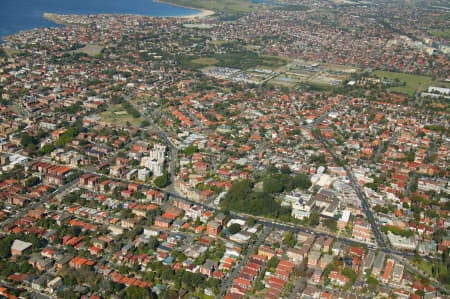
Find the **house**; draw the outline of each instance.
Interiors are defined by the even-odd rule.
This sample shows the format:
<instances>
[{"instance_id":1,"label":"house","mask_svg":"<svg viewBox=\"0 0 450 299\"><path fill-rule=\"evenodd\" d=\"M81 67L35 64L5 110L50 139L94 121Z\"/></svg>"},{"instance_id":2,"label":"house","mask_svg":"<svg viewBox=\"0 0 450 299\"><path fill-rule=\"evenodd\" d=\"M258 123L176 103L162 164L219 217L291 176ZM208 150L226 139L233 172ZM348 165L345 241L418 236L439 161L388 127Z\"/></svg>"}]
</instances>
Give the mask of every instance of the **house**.
<instances>
[{"instance_id":1,"label":"house","mask_svg":"<svg viewBox=\"0 0 450 299\"><path fill-rule=\"evenodd\" d=\"M58 277L56 277L47 283L47 287L48 287L51 293L55 293L57 289L58 289L63 286L63 282L61 278L61 277L56 276Z\"/></svg>"},{"instance_id":2,"label":"house","mask_svg":"<svg viewBox=\"0 0 450 299\"><path fill-rule=\"evenodd\" d=\"M333 284L343 287L344 286L351 281L350 280L348 277L347 277L338 273L337 271L333 271L329 273L328 277Z\"/></svg>"},{"instance_id":3,"label":"house","mask_svg":"<svg viewBox=\"0 0 450 299\"><path fill-rule=\"evenodd\" d=\"M164 197L164 195L160 192L155 190L151 190L146 194L147 199L155 202L159 204L161 204Z\"/></svg>"},{"instance_id":4,"label":"house","mask_svg":"<svg viewBox=\"0 0 450 299\"><path fill-rule=\"evenodd\" d=\"M217 236L221 230L221 225L215 221L209 221L207 224L207 233L208 235Z\"/></svg>"},{"instance_id":5,"label":"house","mask_svg":"<svg viewBox=\"0 0 450 299\"><path fill-rule=\"evenodd\" d=\"M27 250L31 248L32 244L32 243L19 240L14 240L12 245L11 248L11 255L16 256L22 256Z\"/></svg>"},{"instance_id":6,"label":"house","mask_svg":"<svg viewBox=\"0 0 450 299\"><path fill-rule=\"evenodd\" d=\"M323 246L324 240L325 242L325 237L321 236L322 237L317 238L313 244L313 248L312 249L317 251L321 251Z\"/></svg>"},{"instance_id":7,"label":"house","mask_svg":"<svg viewBox=\"0 0 450 299\"><path fill-rule=\"evenodd\" d=\"M434 288L430 286L425 286L424 288L425 296L424 294L424 299L432 299L437 297L437 289Z\"/></svg>"},{"instance_id":8,"label":"house","mask_svg":"<svg viewBox=\"0 0 450 299\"><path fill-rule=\"evenodd\" d=\"M56 250L55 250L48 248L44 248L41 252L41 256L49 258L54 258L56 253Z\"/></svg>"},{"instance_id":9,"label":"house","mask_svg":"<svg viewBox=\"0 0 450 299\"><path fill-rule=\"evenodd\" d=\"M40 271L46 271L50 269L53 265L53 261L49 259L38 259L34 267Z\"/></svg>"},{"instance_id":10,"label":"house","mask_svg":"<svg viewBox=\"0 0 450 299\"><path fill-rule=\"evenodd\" d=\"M225 225L225 221L226 217L223 213L219 213L215 216L214 220L221 224L222 226Z\"/></svg>"},{"instance_id":11,"label":"house","mask_svg":"<svg viewBox=\"0 0 450 299\"><path fill-rule=\"evenodd\" d=\"M31 286L34 289L39 291L43 290L44 286L47 282L47 275L42 275L33 280Z\"/></svg>"},{"instance_id":12,"label":"house","mask_svg":"<svg viewBox=\"0 0 450 299\"><path fill-rule=\"evenodd\" d=\"M30 199L28 197L16 194L10 194L12 195L7 195L7 200L9 204L11 204L22 207L26 205L30 202Z\"/></svg>"},{"instance_id":13,"label":"house","mask_svg":"<svg viewBox=\"0 0 450 299\"><path fill-rule=\"evenodd\" d=\"M128 229L133 229L137 223L138 221L139 220L132 218L128 218L130 219L122 219L121 222L121 227Z\"/></svg>"},{"instance_id":14,"label":"house","mask_svg":"<svg viewBox=\"0 0 450 299\"><path fill-rule=\"evenodd\" d=\"M106 242L102 240L98 239L93 239L92 242L93 246L100 249L104 249L106 246Z\"/></svg>"},{"instance_id":15,"label":"house","mask_svg":"<svg viewBox=\"0 0 450 299\"><path fill-rule=\"evenodd\" d=\"M150 176L150 170L143 168L145 169L139 169L138 172L138 180L142 181L146 181Z\"/></svg>"},{"instance_id":16,"label":"house","mask_svg":"<svg viewBox=\"0 0 450 299\"><path fill-rule=\"evenodd\" d=\"M296 266L294 264L288 261L284 260L280 261L276 268L276 277L277 277L286 281L288 281L291 274L292 274L294 266Z\"/></svg>"},{"instance_id":17,"label":"house","mask_svg":"<svg viewBox=\"0 0 450 299\"><path fill-rule=\"evenodd\" d=\"M332 249L332 245L334 241L334 238L330 237L328 237L324 243L323 246L323 250L324 252L328 252Z\"/></svg>"},{"instance_id":18,"label":"house","mask_svg":"<svg viewBox=\"0 0 450 299\"><path fill-rule=\"evenodd\" d=\"M321 269L325 269L327 265L331 263L333 261L333 257L331 255L325 254L324 256L320 258L319 266Z\"/></svg>"},{"instance_id":19,"label":"house","mask_svg":"<svg viewBox=\"0 0 450 299\"><path fill-rule=\"evenodd\" d=\"M302 263L304 258L304 253L301 249L293 248L289 248L286 250L286 254L289 259L289 260L298 265Z\"/></svg>"},{"instance_id":20,"label":"house","mask_svg":"<svg viewBox=\"0 0 450 299\"><path fill-rule=\"evenodd\" d=\"M88 179L91 175L89 174L85 174L81 176L79 180L80 180L79 183L81 185L87 185L88 181Z\"/></svg>"},{"instance_id":21,"label":"house","mask_svg":"<svg viewBox=\"0 0 450 299\"><path fill-rule=\"evenodd\" d=\"M245 289L246 290L251 288L251 281L241 278L236 278L235 280L234 278L233 284Z\"/></svg>"},{"instance_id":22,"label":"house","mask_svg":"<svg viewBox=\"0 0 450 299\"><path fill-rule=\"evenodd\" d=\"M125 230L121 227L116 225L109 225L108 228L114 235L119 235L123 233L124 231Z\"/></svg>"},{"instance_id":23,"label":"house","mask_svg":"<svg viewBox=\"0 0 450 299\"><path fill-rule=\"evenodd\" d=\"M173 220L169 218L162 216L158 216L155 220L154 225L157 227L167 229L171 226Z\"/></svg>"},{"instance_id":24,"label":"house","mask_svg":"<svg viewBox=\"0 0 450 299\"><path fill-rule=\"evenodd\" d=\"M173 205L176 207L186 211L187 209L188 211L191 207L191 204L188 202L182 199L174 199L173 201Z\"/></svg>"},{"instance_id":25,"label":"house","mask_svg":"<svg viewBox=\"0 0 450 299\"><path fill-rule=\"evenodd\" d=\"M371 233L369 224L364 222L360 220L358 220L359 221L356 221L354 227L353 225L352 237L358 240L363 241L370 241L371 239Z\"/></svg>"},{"instance_id":26,"label":"house","mask_svg":"<svg viewBox=\"0 0 450 299\"><path fill-rule=\"evenodd\" d=\"M266 256L269 260L270 259L274 256L275 256L275 251L270 248L270 247L263 245L258 250L258 255Z\"/></svg>"},{"instance_id":27,"label":"house","mask_svg":"<svg viewBox=\"0 0 450 299\"><path fill-rule=\"evenodd\" d=\"M61 268L69 263L73 258L73 256L71 255L67 255L57 259L57 260L55 264L57 269L61 269Z\"/></svg>"},{"instance_id":28,"label":"house","mask_svg":"<svg viewBox=\"0 0 450 299\"><path fill-rule=\"evenodd\" d=\"M312 267L313 268L318 267L319 263L319 259L321 255L322 254L318 251L311 251L308 255L308 267Z\"/></svg>"},{"instance_id":29,"label":"house","mask_svg":"<svg viewBox=\"0 0 450 299\"><path fill-rule=\"evenodd\" d=\"M147 236L156 237L160 235L161 231L159 230L147 227L145 227L144 230L144 236Z\"/></svg>"},{"instance_id":30,"label":"house","mask_svg":"<svg viewBox=\"0 0 450 299\"><path fill-rule=\"evenodd\" d=\"M217 265L218 266L216 261L209 259L203 264L204 265L199 266L199 271L200 273L208 276L209 277L211 277L215 269L217 269Z\"/></svg>"},{"instance_id":31,"label":"house","mask_svg":"<svg viewBox=\"0 0 450 299\"><path fill-rule=\"evenodd\" d=\"M412 288L414 292L419 291L423 291L424 289L424 287L421 281L420 280L416 280L416 282L415 280L412 286Z\"/></svg>"},{"instance_id":32,"label":"house","mask_svg":"<svg viewBox=\"0 0 450 299\"><path fill-rule=\"evenodd\" d=\"M95 262L84 258L78 257L74 257L69 263L69 267L76 269L81 269L83 266L88 267L92 267L95 263Z\"/></svg>"},{"instance_id":33,"label":"house","mask_svg":"<svg viewBox=\"0 0 450 299\"><path fill-rule=\"evenodd\" d=\"M388 259L386 263L385 269L382 278L382 282L384 283L388 283L390 279L393 266L394 266L394 260L390 259Z\"/></svg>"},{"instance_id":34,"label":"house","mask_svg":"<svg viewBox=\"0 0 450 299\"><path fill-rule=\"evenodd\" d=\"M312 285L307 285L305 289L303 291L301 298L319 298L321 291L316 287Z\"/></svg>"},{"instance_id":35,"label":"house","mask_svg":"<svg viewBox=\"0 0 450 299\"><path fill-rule=\"evenodd\" d=\"M349 255L357 257L361 259L364 259L365 257L365 253L362 247L350 247Z\"/></svg>"},{"instance_id":36,"label":"house","mask_svg":"<svg viewBox=\"0 0 450 299\"><path fill-rule=\"evenodd\" d=\"M93 246L92 246L88 248L89 253L92 255L99 256L102 250L103 249Z\"/></svg>"},{"instance_id":37,"label":"house","mask_svg":"<svg viewBox=\"0 0 450 299\"><path fill-rule=\"evenodd\" d=\"M311 279L314 283L320 283L321 280L323 276L324 270L319 268L316 268L314 271L312 276Z\"/></svg>"}]
</instances>

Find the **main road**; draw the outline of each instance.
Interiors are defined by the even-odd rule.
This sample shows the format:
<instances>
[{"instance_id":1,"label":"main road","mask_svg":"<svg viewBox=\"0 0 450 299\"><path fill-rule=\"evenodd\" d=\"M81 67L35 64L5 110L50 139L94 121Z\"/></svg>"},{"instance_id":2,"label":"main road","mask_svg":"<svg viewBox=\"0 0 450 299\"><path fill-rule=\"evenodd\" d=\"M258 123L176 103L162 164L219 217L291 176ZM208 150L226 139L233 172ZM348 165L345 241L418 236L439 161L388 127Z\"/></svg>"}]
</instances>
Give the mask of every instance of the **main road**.
<instances>
[{"instance_id":1,"label":"main road","mask_svg":"<svg viewBox=\"0 0 450 299\"><path fill-rule=\"evenodd\" d=\"M346 166L344 163L337 155L325 139L319 134L319 136L315 136L322 144L332 156L336 162L340 161L342 166L345 170L348 177L361 203L361 205L374 234L377 243L380 250L391 255L396 260L407 265L409 269L424 276L430 276L425 273L410 263L410 262L407 258L415 255L411 252L399 251L391 248L389 242L385 242L384 238L374 217L368 200L362 189L360 184L347 164ZM435 279L431 277L430 282L431 286L448 294L448 289ZM315 128L326 118L323 114L309 129ZM388 142L390 143L398 137L397 132L396 131ZM429 261L434 259L427 256L420 257ZM341 238L341 241L345 242L346 239Z\"/></svg>"},{"instance_id":2,"label":"main road","mask_svg":"<svg viewBox=\"0 0 450 299\"><path fill-rule=\"evenodd\" d=\"M365 195L362 191L359 183L354 176L354 175L350 168L346 165L342 165L346 172L351 184L357 195L361 203L364 212L368 220L380 249L389 249L388 245L385 242L377 224L374 217L369 203ZM329 144L324 140L322 136L315 136L322 144L333 157L337 161L342 161L336 154Z\"/></svg>"}]
</instances>

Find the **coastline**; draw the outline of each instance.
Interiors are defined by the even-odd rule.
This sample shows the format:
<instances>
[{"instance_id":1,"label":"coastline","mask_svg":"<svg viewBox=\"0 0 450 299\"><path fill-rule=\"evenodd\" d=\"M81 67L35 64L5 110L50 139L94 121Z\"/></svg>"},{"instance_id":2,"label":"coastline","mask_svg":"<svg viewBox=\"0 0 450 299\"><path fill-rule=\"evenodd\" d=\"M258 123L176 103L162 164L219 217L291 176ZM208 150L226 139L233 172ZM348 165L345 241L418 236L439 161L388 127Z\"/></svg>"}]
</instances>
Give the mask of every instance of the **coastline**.
<instances>
[{"instance_id":1,"label":"coastline","mask_svg":"<svg viewBox=\"0 0 450 299\"><path fill-rule=\"evenodd\" d=\"M162 18L170 18L191 19L189 20L196 19L200 19L208 17L212 15L216 14L216 12L211 10L204 9L186 6L172 3L167 1L161 0L151 0L154 2L175 6L183 8L195 10L200 12L189 15L179 16L162 16ZM65 21L60 18L61 15L57 13L44 12L42 16L45 19L56 24L64 26L81 25ZM6 43L8 40L8 38L20 32L32 30L33 29L25 29L5 36L0 36L0 44Z\"/></svg>"},{"instance_id":2,"label":"coastline","mask_svg":"<svg viewBox=\"0 0 450 299\"><path fill-rule=\"evenodd\" d=\"M164 18L175 18L194 19L198 18L198 19L207 17L215 14L215 12L211 10L201 9L185 6L176 4L172 4L172 3L159 0L151 0L154 2L170 5L184 8L189 9L200 11L199 13L195 13L190 15L178 16L173 16L161 17ZM48 20L57 24L69 26L74 24L63 21L59 16L61 15L56 13L51 13L45 12L43 15L44 18Z\"/></svg>"},{"instance_id":3,"label":"coastline","mask_svg":"<svg viewBox=\"0 0 450 299\"><path fill-rule=\"evenodd\" d=\"M60 15L53 13L49 13L45 12L42 17L48 20L57 24L64 25L68 26L69 24L65 22L63 22L58 16Z\"/></svg>"},{"instance_id":4,"label":"coastline","mask_svg":"<svg viewBox=\"0 0 450 299\"><path fill-rule=\"evenodd\" d=\"M190 19L199 18L204 18L215 14L217 12L210 10L198 8L185 6L183 5L176 4L169 2L161 0L151 0L154 2L170 5L184 8L189 9L197 10L201 12L195 14L182 16L173 16L171 17L182 18Z\"/></svg>"}]
</instances>

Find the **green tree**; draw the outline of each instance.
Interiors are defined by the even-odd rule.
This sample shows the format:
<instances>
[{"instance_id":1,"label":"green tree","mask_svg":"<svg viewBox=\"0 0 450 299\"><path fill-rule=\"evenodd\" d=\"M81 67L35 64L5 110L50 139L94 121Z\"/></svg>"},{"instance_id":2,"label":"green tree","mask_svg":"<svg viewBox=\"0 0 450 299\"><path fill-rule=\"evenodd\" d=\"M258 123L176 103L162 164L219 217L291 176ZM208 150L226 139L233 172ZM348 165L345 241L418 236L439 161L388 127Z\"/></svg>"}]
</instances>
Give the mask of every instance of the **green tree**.
<instances>
[{"instance_id":1,"label":"green tree","mask_svg":"<svg viewBox=\"0 0 450 299\"><path fill-rule=\"evenodd\" d=\"M40 181L41 180L37 177L33 177L29 178L25 183L26 188L27 187L31 187L37 185Z\"/></svg>"},{"instance_id":2,"label":"green tree","mask_svg":"<svg viewBox=\"0 0 450 299\"><path fill-rule=\"evenodd\" d=\"M13 239L11 236L8 236L0 240L0 258L4 259L10 257L11 253L10 252L10 246L12 245Z\"/></svg>"},{"instance_id":3,"label":"green tree","mask_svg":"<svg viewBox=\"0 0 450 299\"><path fill-rule=\"evenodd\" d=\"M282 166L280 170L281 174L290 174L291 172L290 168L288 167L290 166L285 165L283 166Z\"/></svg>"},{"instance_id":4,"label":"green tree","mask_svg":"<svg viewBox=\"0 0 450 299\"><path fill-rule=\"evenodd\" d=\"M142 298L148 299L157 298L155 297L154 297L153 293L146 288L142 288L134 286L130 286L126 288L120 293L119 298L127 299Z\"/></svg>"},{"instance_id":5,"label":"green tree","mask_svg":"<svg viewBox=\"0 0 450 299\"><path fill-rule=\"evenodd\" d=\"M264 186L263 188L265 193L279 193L283 191L283 186L281 182L275 178L274 177L270 177L265 180L264 181Z\"/></svg>"},{"instance_id":6,"label":"green tree","mask_svg":"<svg viewBox=\"0 0 450 299\"><path fill-rule=\"evenodd\" d=\"M368 287L371 292L375 291L379 283L378 280L377 280L371 276L367 279L367 281Z\"/></svg>"},{"instance_id":7,"label":"green tree","mask_svg":"<svg viewBox=\"0 0 450 299\"><path fill-rule=\"evenodd\" d=\"M292 232L286 232L284 235L284 243L286 243L289 247L293 247L295 246L297 242L297 238L295 234Z\"/></svg>"},{"instance_id":8,"label":"green tree","mask_svg":"<svg viewBox=\"0 0 450 299\"><path fill-rule=\"evenodd\" d=\"M169 173L166 171L164 171L163 175L162 175L158 177L154 180L155 185L160 188L163 188L169 185L170 181L169 177Z\"/></svg>"},{"instance_id":9,"label":"green tree","mask_svg":"<svg viewBox=\"0 0 450 299\"><path fill-rule=\"evenodd\" d=\"M187 146L184 151L184 154L189 156L196 152L198 152L198 147L196 146L190 145L192 146Z\"/></svg>"},{"instance_id":10,"label":"green tree","mask_svg":"<svg viewBox=\"0 0 450 299\"><path fill-rule=\"evenodd\" d=\"M50 144L46 144L41 148L40 152L43 154L48 154L52 152L54 150L54 146Z\"/></svg>"},{"instance_id":11,"label":"green tree","mask_svg":"<svg viewBox=\"0 0 450 299\"><path fill-rule=\"evenodd\" d=\"M31 136L27 133L22 133L21 138L21 145L25 148L30 145L30 144L35 145L36 142L37 144L37 140L35 140L35 138Z\"/></svg>"},{"instance_id":12,"label":"green tree","mask_svg":"<svg viewBox=\"0 0 450 299\"><path fill-rule=\"evenodd\" d=\"M77 129L74 127L69 127L55 142L55 146L58 147L62 147L67 144L71 142L78 133Z\"/></svg>"},{"instance_id":13,"label":"green tree","mask_svg":"<svg viewBox=\"0 0 450 299\"><path fill-rule=\"evenodd\" d=\"M342 275L346 276L350 279L352 284L353 284L356 279L356 274L354 270L348 267L345 267L342 271Z\"/></svg>"},{"instance_id":14,"label":"green tree","mask_svg":"<svg viewBox=\"0 0 450 299\"><path fill-rule=\"evenodd\" d=\"M228 229L228 231L232 234L234 234L240 231L241 231L241 226L239 224L235 223L233 223Z\"/></svg>"},{"instance_id":15,"label":"green tree","mask_svg":"<svg viewBox=\"0 0 450 299\"><path fill-rule=\"evenodd\" d=\"M309 224L313 226L317 226L320 222L320 218L318 212L315 212L311 213L311 214L309 218Z\"/></svg>"},{"instance_id":16,"label":"green tree","mask_svg":"<svg viewBox=\"0 0 450 299\"><path fill-rule=\"evenodd\" d=\"M326 227L331 231L335 232L337 229L337 221L333 218L328 218L323 221L323 222Z\"/></svg>"},{"instance_id":17,"label":"green tree","mask_svg":"<svg viewBox=\"0 0 450 299\"><path fill-rule=\"evenodd\" d=\"M275 256L274 256L268 261L267 266L269 269L273 269L276 268L279 262L279 259Z\"/></svg>"},{"instance_id":18,"label":"green tree","mask_svg":"<svg viewBox=\"0 0 450 299\"><path fill-rule=\"evenodd\" d=\"M122 96L114 95L113 95L111 99L111 103L114 104L120 104L125 101L123 97Z\"/></svg>"},{"instance_id":19,"label":"green tree","mask_svg":"<svg viewBox=\"0 0 450 299\"><path fill-rule=\"evenodd\" d=\"M433 238L438 244L441 243L442 239L446 237L447 235L448 234L446 229L441 228L437 230L436 230L433 235Z\"/></svg>"}]
</instances>

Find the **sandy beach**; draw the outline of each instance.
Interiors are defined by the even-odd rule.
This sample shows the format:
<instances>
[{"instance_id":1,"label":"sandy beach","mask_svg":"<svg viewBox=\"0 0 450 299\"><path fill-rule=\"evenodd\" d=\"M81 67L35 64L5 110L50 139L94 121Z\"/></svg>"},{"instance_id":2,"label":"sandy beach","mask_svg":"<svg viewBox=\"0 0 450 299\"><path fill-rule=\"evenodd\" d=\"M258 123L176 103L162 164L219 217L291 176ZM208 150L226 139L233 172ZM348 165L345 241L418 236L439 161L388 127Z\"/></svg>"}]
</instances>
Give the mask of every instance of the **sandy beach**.
<instances>
[{"instance_id":1,"label":"sandy beach","mask_svg":"<svg viewBox=\"0 0 450 299\"><path fill-rule=\"evenodd\" d=\"M197 9L195 10L200 10L201 12L196 14L184 16L179 17L181 18L186 18L190 19L199 18L204 18L215 14L215 12L210 10Z\"/></svg>"},{"instance_id":2,"label":"sandy beach","mask_svg":"<svg viewBox=\"0 0 450 299\"><path fill-rule=\"evenodd\" d=\"M153 0L153 2L157 2L175 6L181 7L189 9L199 10L201 12L196 14L181 16L174 16L174 17L191 19L198 18L204 18L215 14L215 12L211 10L202 9L191 7L180 5L172 3L159 0Z\"/></svg>"}]
</instances>

